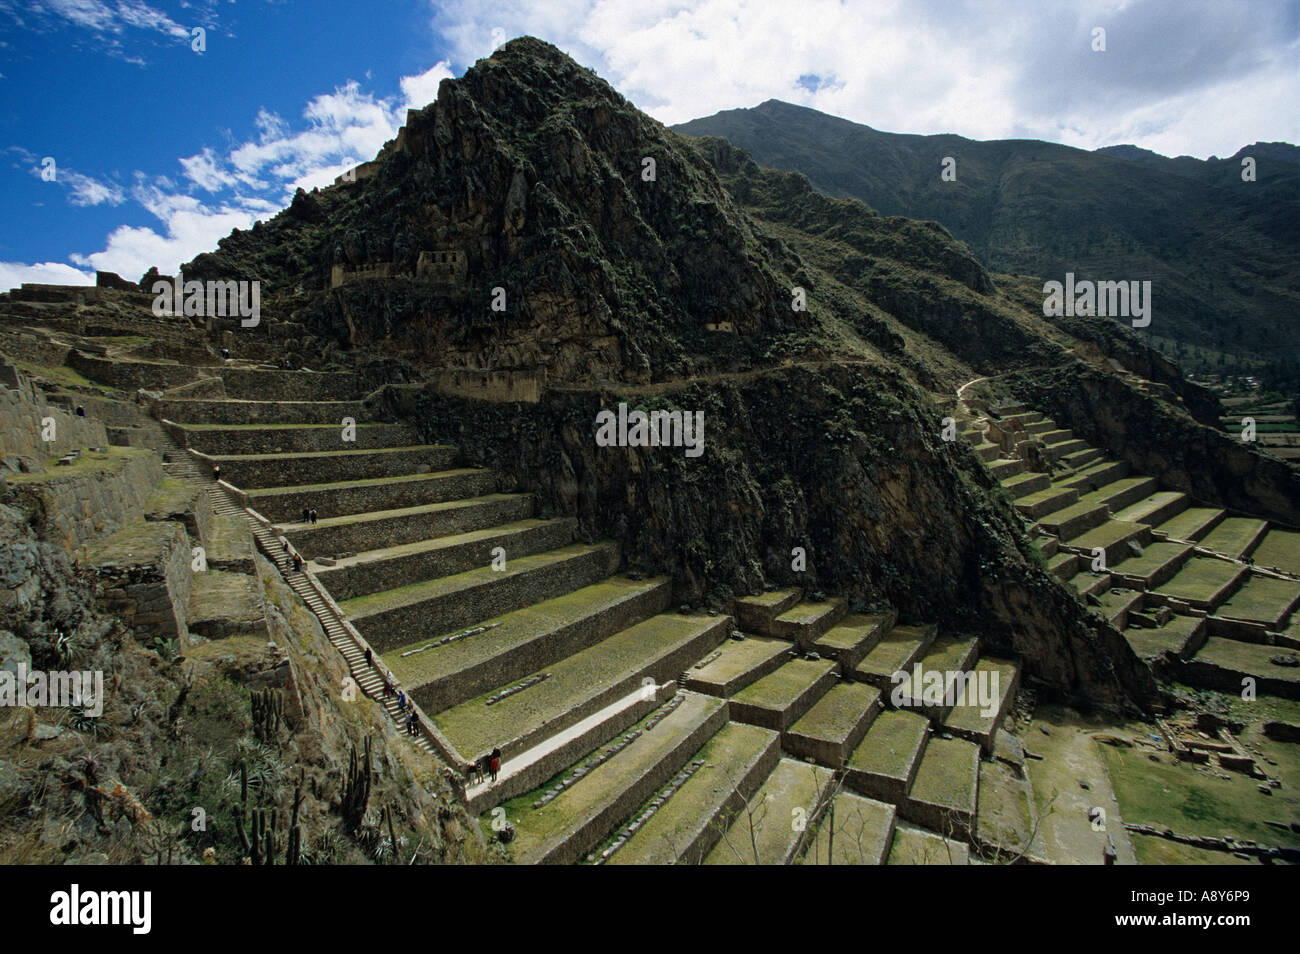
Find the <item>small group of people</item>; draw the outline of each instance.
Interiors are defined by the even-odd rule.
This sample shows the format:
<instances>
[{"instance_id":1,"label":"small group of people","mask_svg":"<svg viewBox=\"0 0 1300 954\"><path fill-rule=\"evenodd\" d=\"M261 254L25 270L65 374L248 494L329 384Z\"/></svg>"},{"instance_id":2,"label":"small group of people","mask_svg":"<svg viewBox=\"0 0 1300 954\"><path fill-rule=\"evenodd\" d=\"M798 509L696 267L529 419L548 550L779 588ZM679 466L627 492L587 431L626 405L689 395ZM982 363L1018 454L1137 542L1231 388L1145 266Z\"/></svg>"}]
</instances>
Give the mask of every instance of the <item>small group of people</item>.
<instances>
[{"instance_id":1,"label":"small group of people","mask_svg":"<svg viewBox=\"0 0 1300 954\"><path fill-rule=\"evenodd\" d=\"M500 748L494 748L491 752L482 756L474 762L470 764L467 770L467 782L471 783L476 780L483 781L490 775L491 781L496 783L501 763L501 752Z\"/></svg>"},{"instance_id":2,"label":"small group of people","mask_svg":"<svg viewBox=\"0 0 1300 954\"><path fill-rule=\"evenodd\" d=\"M420 733L420 721L418 715L413 708L406 717L406 726L407 734L411 736L418 736Z\"/></svg>"},{"instance_id":3,"label":"small group of people","mask_svg":"<svg viewBox=\"0 0 1300 954\"><path fill-rule=\"evenodd\" d=\"M302 522L314 524L318 522L317 509L304 507L302 510Z\"/></svg>"}]
</instances>

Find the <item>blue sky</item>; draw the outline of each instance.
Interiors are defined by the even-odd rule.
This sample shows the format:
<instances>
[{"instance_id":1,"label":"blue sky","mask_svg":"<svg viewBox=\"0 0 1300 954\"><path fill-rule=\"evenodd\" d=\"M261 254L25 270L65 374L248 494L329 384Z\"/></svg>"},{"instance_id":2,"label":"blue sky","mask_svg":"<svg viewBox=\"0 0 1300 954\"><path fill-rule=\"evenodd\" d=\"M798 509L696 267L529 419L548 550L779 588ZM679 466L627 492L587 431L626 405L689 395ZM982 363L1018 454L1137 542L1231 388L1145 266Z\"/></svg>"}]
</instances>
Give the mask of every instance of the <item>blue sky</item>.
<instances>
[{"instance_id":1,"label":"blue sky","mask_svg":"<svg viewBox=\"0 0 1300 954\"><path fill-rule=\"evenodd\" d=\"M1225 3L1206 0L914 0L910 2L801 0L797 18L788 0L552 0L534 4L495 0L184 0L0 0L0 289L25 281L90 282L97 266L136 279L152 264L167 273L230 232L283 208L297 186L324 185L345 168L372 157L400 124L407 108L434 100L440 79L456 76L506 38L528 33L554 43L602 75L633 102L667 124L780 98L886 130L916 133L954 132L974 138L1040 138L1088 148L1128 141L1168 155L1229 155L1254 140L1300 141L1300 0ZM1107 50L1092 50L1092 30L1107 30ZM54 182L40 176L46 156L55 160ZM203 52L193 50L195 27L205 30Z\"/></svg>"}]
</instances>

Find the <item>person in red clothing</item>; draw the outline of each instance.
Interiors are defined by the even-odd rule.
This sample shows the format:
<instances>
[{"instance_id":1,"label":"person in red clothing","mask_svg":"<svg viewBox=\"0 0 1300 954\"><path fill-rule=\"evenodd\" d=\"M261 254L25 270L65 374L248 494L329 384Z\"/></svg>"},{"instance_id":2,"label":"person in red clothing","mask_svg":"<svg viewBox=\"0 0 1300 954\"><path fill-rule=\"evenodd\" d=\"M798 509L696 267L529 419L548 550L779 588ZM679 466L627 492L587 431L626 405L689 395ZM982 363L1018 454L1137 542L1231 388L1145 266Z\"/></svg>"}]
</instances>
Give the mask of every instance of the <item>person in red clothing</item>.
<instances>
[{"instance_id":1,"label":"person in red clothing","mask_svg":"<svg viewBox=\"0 0 1300 954\"><path fill-rule=\"evenodd\" d=\"M497 780L500 767L501 756L501 752L499 748L494 748L489 758L489 767L493 783Z\"/></svg>"}]
</instances>

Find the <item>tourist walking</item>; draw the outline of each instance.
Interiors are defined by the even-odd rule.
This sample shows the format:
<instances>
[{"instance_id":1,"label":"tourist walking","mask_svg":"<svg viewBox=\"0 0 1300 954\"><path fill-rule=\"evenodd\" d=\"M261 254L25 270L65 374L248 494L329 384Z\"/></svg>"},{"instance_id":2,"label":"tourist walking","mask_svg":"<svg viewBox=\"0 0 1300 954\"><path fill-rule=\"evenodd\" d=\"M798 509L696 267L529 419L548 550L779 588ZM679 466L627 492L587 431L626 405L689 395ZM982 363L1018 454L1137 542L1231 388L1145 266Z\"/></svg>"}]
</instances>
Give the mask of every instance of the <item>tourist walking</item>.
<instances>
[{"instance_id":1,"label":"tourist walking","mask_svg":"<svg viewBox=\"0 0 1300 954\"><path fill-rule=\"evenodd\" d=\"M499 748L494 748L489 757L489 769L491 774L491 778L494 783L497 779L500 767L501 756L501 752Z\"/></svg>"},{"instance_id":2,"label":"tourist walking","mask_svg":"<svg viewBox=\"0 0 1300 954\"><path fill-rule=\"evenodd\" d=\"M367 647L364 652L364 656L367 667L373 667L373 653L371 648Z\"/></svg>"},{"instance_id":3,"label":"tourist walking","mask_svg":"<svg viewBox=\"0 0 1300 954\"><path fill-rule=\"evenodd\" d=\"M310 520L308 521L312 524L317 524L317 511L315 508L311 508L309 514Z\"/></svg>"}]
</instances>

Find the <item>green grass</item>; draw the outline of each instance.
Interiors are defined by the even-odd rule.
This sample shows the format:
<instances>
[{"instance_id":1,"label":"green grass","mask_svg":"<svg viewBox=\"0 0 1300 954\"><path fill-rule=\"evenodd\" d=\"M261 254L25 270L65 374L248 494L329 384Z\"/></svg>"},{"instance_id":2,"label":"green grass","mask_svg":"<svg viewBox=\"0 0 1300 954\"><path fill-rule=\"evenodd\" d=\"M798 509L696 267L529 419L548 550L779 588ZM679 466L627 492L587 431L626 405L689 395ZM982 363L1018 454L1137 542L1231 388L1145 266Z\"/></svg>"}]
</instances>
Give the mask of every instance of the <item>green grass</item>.
<instances>
[{"instance_id":1,"label":"green grass","mask_svg":"<svg viewBox=\"0 0 1300 954\"><path fill-rule=\"evenodd\" d=\"M1225 772L1230 778L1224 779L1198 771L1189 763L1174 764L1164 758L1158 762L1150 761L1145 750L1106 745L1100 746L1125 822L1172 828L1177 834L1254 840L1266 844L1300 845L1300 834L1284 832L1265 824L1269 820L1295 820L1300 817L1293 804L1288 807L1285 787L1267 796L1258 791L1258 781L1236 772Z\"/></svg>"}]
</instances>

